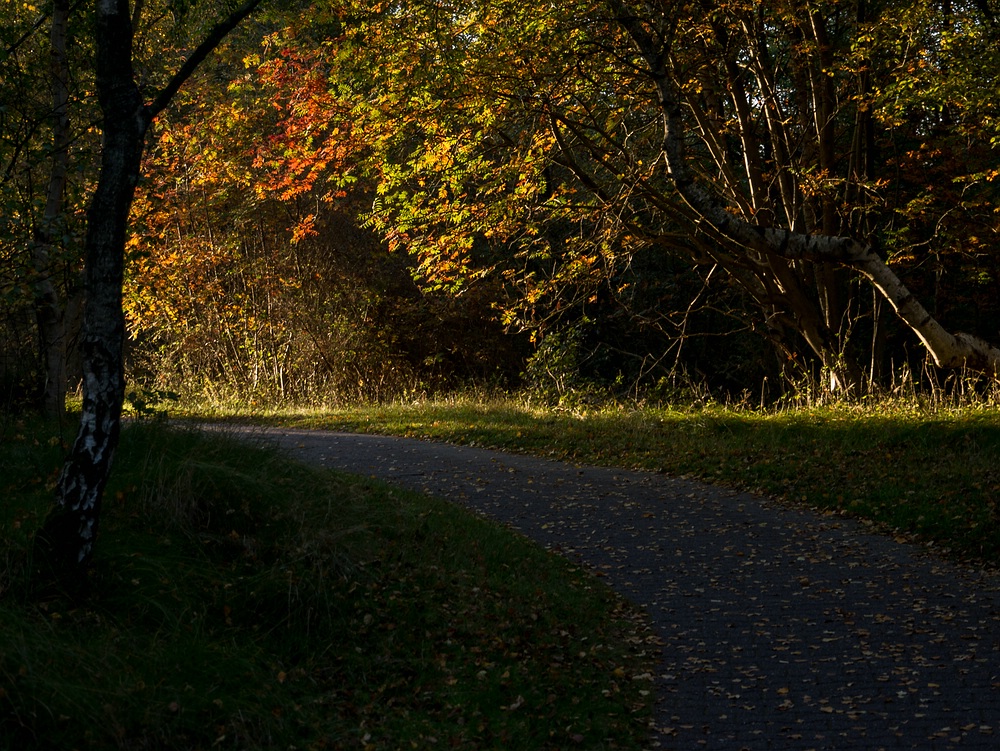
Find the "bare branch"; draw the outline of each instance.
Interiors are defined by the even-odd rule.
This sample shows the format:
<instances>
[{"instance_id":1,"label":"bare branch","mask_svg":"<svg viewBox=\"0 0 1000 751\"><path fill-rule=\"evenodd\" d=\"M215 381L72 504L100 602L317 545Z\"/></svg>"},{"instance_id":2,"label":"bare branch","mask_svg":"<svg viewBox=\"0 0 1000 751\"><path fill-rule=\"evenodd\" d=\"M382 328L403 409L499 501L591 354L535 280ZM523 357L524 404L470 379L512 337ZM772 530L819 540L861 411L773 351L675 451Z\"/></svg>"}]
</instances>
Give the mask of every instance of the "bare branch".
<instances>
[{"instance_id":1,"label":"bare branch","mask_svg":"<svg viewBox=\"0 0 1000 751\"><path fill-rule=\"evenodd\" d=\"M257 9L264 0L249 0L224 20L212 27L207 36L150 104L146 108L146 115L149 120L154 119L170 102L182 86L186 82L199 66L236 26Z\"/></svg>"}]
</instances>

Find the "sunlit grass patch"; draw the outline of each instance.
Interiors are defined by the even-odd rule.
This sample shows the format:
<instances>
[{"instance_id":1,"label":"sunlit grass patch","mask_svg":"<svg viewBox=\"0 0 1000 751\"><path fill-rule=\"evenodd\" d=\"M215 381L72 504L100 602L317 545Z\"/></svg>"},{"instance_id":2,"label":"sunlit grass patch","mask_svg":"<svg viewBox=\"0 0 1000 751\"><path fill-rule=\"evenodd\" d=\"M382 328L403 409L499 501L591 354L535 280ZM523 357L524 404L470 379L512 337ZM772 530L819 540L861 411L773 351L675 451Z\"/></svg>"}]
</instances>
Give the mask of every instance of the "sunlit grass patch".
<instances>
[{"instance_id":1,"label":"sunlit grass patch","mask_svg":"<svg viewBox=\"0 0 1000 751\"><path fill-rule=\"evenodd\" d=\"M272 414L266 421L309 427L395 434L534 453L580 462L623 466L693 476L734 487L756 491L827 512L848 514L866 520L895 535L907 536L969 561L992 565L1000 556L1000 411L987 406L931 407L907 400L762 411L731 409L717 405L641 408L617 405L573 413L536 407L518 400L484 402L455 400Z\"/></svg>"}]
</instances>

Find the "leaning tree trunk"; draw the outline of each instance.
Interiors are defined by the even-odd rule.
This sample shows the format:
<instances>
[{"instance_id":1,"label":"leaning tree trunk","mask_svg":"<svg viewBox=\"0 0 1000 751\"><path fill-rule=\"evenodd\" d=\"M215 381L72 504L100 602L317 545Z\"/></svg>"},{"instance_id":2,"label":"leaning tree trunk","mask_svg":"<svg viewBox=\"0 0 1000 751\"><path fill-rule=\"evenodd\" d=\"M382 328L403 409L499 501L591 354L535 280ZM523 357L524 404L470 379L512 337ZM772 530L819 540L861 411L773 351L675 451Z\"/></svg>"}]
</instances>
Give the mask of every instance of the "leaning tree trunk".
<instances>
[{"instance_id":1,"label":"leaning tree trunk","mask_svg":"<svg viewBox=\"0 0 1000 751\"><path fill-rule=\"evenodd\" d=\"M81 346L83 366L83 405L79 432L58 482L56 504L39 534L40 549L56 572L84 571L91 559L100 516L100 504L118 442L121 410L124 401L122 288L127 221L139 174L145 134L150 120L134 78L132 64L132 33L127 0L102 0L98 4L96 31L96 84L103 115L103 143L98 184L87 213L85 252L85 282L86 298Z\"/></svg>"},{"instance_id":2,"label":"leaning tree trunk","mask_svg":"<svg viewBox=\"0 0 1000 751\"><path fill-rule=\"evenodd\" d=\"M735 247L765 255L770 254L789 260L806 260L821 264L845 266L864 276L891 306L900 320L918 337L937 366L948 369L967 368L1000 380L1000 349L973 335L949 332L926 310L871 246L848 237L805 233L753 225L728 211L720 200L699 184L688 165L685 152L681 105L668 71L668 58L676 21L664 13L648 26L621 0L604 0L635 45L646 65L648 73L656 89L663 127L662 151L668 174L680 195L697 216Z\"/></svg>"}]
</instances>

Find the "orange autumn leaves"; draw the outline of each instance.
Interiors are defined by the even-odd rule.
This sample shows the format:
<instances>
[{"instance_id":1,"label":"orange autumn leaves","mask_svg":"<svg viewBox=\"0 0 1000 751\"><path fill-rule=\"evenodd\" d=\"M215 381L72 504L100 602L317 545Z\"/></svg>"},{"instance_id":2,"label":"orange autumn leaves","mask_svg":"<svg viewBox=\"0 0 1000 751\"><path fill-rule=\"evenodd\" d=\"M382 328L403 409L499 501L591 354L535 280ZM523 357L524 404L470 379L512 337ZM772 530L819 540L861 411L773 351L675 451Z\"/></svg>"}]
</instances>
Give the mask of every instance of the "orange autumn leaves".
<instances>
[{"instance_id":1,"label":"orange autumn leaves","mask_svg":"<svg viewBox=\"0 0 1000 751\"><path fill-rule=\"evenodd\" d=\"M270 104L279 119L265 140L258 143L252 164L266 179L258 181L254 187L258 197L288 201L311 193L317 202L327 204L346 195L344 187L351 182L350 165L360 146L353 136L350 103L340 98L330 86L328 67L322 57L323 49L305 50L285 47L273 58L265 62L257 69L258 83L273 95ZM311 212L299 218L292 229L292 241L296 242L316 232L317 213Z\"/></svg>"},{"instance_id":2,"label":"orange autumn leaves","mask_svg":"<svg viewBox=\"0 0 1000 751\"><path fill-rule=\"evenodd\" d=\"M158 123L157 135L145 162L149 188L139 194L133 214L134 233L129 243L132 264L125 304L132 334L168 330L176 343L176 331L215 326L220 330L252 330L261 323L259 299L297 290L302 284L287 263L291 247L317 234L324 215L333 212L352 180L348 166L359 146L352 133L348 104L338 99L329 84L325 48L317 47L308 52L290 47L279 33L266 38L262 53L236 59L234 50L224 64L243 71L226 87L206 75L190 85L180 106Z\"/></svg>"}]
</instances>

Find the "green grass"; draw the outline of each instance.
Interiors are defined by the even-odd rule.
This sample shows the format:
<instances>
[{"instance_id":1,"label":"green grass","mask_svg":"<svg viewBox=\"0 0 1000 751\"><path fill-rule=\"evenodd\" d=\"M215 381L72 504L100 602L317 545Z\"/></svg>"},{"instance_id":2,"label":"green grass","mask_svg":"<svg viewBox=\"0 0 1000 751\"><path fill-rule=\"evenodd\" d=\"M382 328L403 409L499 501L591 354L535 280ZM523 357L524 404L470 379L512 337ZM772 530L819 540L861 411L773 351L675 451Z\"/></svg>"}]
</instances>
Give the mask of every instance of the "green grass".
<instances>
[{"instance_id":1,"label":"green grass","mask_svg":"<svg viewBox=\"0 0 1000 751\"><path fill-rule=\"evenodd\" d=\"M459 400L327 410L275 411L255 415L258 422L413 436L540 454L580 462L654 470L764 493L796 504L860 518L888 533L911 539L973 564L993 566L1000 558L1000 413L994 408L929 409L912 402L887 402L863 406L841 405L762 412L713 406L694 408L634 408L615 406L574 413L535 408L515 401L480 402Z\"/></svg>"},{"instance_id":2,"label":"green grass","mask_svg":"<svg viewBox=\"0 0 1000 751\"><path fill-rule=\"evenodd\" d=\"M54 427L29 422L2 426L0 489L6 501L0 512L4 595L0 602L0 748L35 749L370 749L435 748L492 749L639 749L646 737L650 712L649 682L632 678L648 672L655 648L640 616L583 571L510 533L444 503L377 483L302 467L263 447L145 422L126 427L106 503L88 597L82 602L27 590L23 561L48 506L63 447Z\"/></svg>"}]
</instances>

